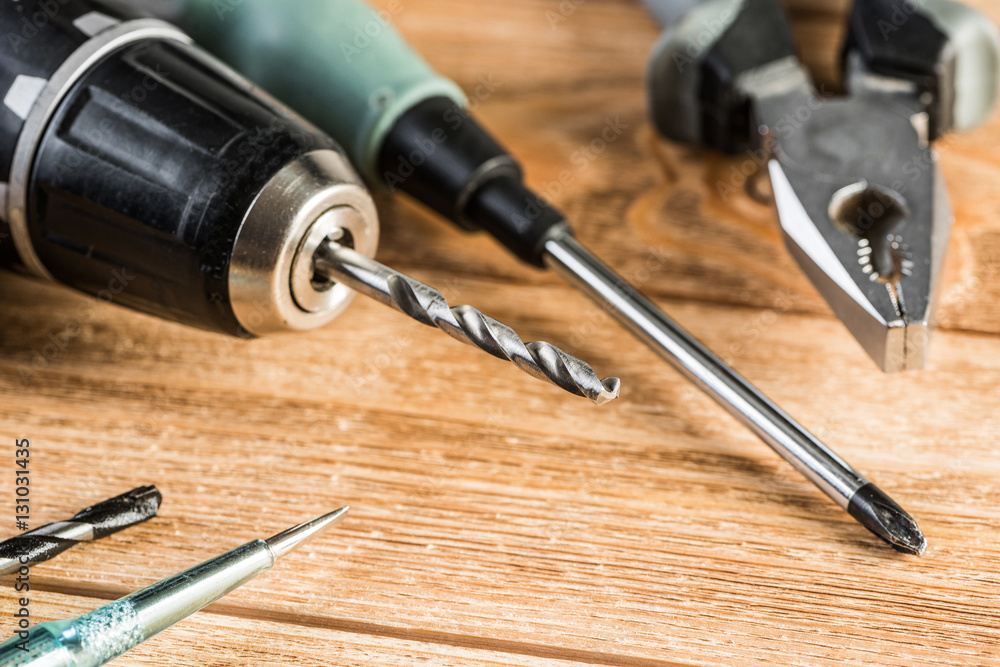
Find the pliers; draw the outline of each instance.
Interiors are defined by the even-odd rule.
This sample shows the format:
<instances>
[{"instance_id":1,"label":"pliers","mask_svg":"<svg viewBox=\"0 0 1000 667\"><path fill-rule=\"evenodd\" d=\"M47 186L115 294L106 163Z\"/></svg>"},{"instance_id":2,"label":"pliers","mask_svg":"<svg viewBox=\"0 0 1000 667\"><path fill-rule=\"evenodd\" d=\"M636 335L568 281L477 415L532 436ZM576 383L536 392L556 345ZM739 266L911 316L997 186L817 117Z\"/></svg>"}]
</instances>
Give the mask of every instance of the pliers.
<instances>
[{"instance_id":1,"label":"pliers","mask_svg":"<svg viewBox=\"0 0 1000 667\"><path fill-rule=\"evenodd\" d=\"M735 154L764 151L781 226L789 250L834 311L877 364L886 372L923 368L953 213L932 143L948 131L971 129L987 120L997 100L1000 65L1000 34L993 23L976 10L949 0L855 0L841 57L848 95L834 99L819 95L796 53L789 20L780 0L643 0L650 12L669 28L656 47L649 70L650 110L655 127L665 137Z\"/></svg>"}]
</instances>

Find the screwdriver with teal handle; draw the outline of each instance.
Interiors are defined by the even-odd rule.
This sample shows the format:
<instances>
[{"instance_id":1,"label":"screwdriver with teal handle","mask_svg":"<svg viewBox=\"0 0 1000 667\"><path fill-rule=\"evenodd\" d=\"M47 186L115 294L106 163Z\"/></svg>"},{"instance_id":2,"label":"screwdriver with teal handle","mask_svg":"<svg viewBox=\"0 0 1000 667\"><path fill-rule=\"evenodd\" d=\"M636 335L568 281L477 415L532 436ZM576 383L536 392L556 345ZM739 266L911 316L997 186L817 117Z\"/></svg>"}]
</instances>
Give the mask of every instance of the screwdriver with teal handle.
<instances>
[{"instance_id":1,"label":"screwdriver with teal handle","mask_svg":"<svg viewBox=\"0 0 1000 667\"><path fill-rule=\"evenodd\" d=\"M265 540L256 539L72 620L46 622L24 629L0 645L0 667L98 667L114 659L243 585L274 566L277 560L320 532L342 521L350 508L342 508L284 531Z\"/></svg>"},{"instance_id":2,"label":"screwdriver with teal handle","mask_svg":"<svg viewBox=\"0 0 1000 667\"><path fill-rule=\"evenodd\" d=\"M391 12L379 12L359 0L158 0L164 16L182 25L196 40L333 136L346 150L370 184L404 192L465 229L487 231L527 264L551 269L602 306L623 325L721 405L862 524L902 553L922 554L926 547L926 538L909 514L738 374L590 252L574 236L563 215L524 185L520 164L473 119L460 87L433 71L391 26Z\"/></svg>"}]
</instances>

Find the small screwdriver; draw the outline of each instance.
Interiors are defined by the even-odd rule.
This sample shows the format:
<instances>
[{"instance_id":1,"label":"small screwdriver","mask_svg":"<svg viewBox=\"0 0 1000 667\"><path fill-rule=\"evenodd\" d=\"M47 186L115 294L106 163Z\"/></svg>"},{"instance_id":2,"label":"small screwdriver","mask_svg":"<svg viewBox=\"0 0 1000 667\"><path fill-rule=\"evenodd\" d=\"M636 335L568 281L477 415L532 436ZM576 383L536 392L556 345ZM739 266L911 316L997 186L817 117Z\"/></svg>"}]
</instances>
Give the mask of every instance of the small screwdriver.
<instances>
[{"instance_id":1,"label":"small screwdriver","mask_svg":"<svg viewBox=\"0 0 1000 667\"><path fill-rule=\"evenodd\" d=\"M282 532L266 540L254 540L72 620L43 623L15 635L0 645L0 667L99 667L236 589L274 566L278 559L326 528L342 521L349 508L343 508Z\"/></svg>"},{"instance_id":2,"label":"small screwdriver","mask_svg":"<svg viewBox=\"0 0 1000 667\"><path fill-rule=\"evenodd\" d=\"M466 229L487 231L527 264L550 269L603 306L629 330L701 388L863 525L901 552L922 554L927 542L914 520L883 492L845 462L597 258L575 238L563 215L524 185L520 164L473 119L459 86L436 73L406 44L387 18L359 0L276 2L265 0L245 0L238 4L222 4L208 0L171 0L165 17L180 22L205 46L338 139L369 182L405 192L438 213Z\"/></svg>"},{"instance_id":3,"label":"small screwdriver","mask_svg":"<svg viewBox=\"0 0 1000 667\"><path fill-rule=\"evenodd\" d=\"M0 262L137 310L218 333L247 337L317 329L339 316L355 292L345 283L317 273L316 258L333 238L346 252L326 256L324 267L329 270L331 257L347 258L347 250L370 258L378 247L379 227L374 202L338 144L191 43L190 36L160 20L138 18L98 0L60 0L57 6L40 0L0 3L0 28L9 28L11 38L0 41L0 242ZM423 299L399 310L579 396L601 404L618 396L618 379L598 377L589 365L544 342L524 343L513 330L465 305L451 309L438 292L396 272L393 283L413 287ZM27 39L14 30L25 16L43 16L54 5L57 16L41 23Z\"/></svg>"}]
</instances>

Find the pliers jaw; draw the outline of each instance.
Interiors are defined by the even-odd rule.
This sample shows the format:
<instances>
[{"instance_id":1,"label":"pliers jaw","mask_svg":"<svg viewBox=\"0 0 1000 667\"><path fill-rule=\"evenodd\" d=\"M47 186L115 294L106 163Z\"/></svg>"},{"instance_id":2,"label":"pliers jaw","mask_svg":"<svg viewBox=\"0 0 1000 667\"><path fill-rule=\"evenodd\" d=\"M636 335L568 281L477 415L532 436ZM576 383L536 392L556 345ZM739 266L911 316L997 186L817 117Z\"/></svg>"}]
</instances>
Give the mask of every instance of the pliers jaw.
<instances>
[{"instance_id":1,"label":"pliers jaw","mask_svg":"<svg viewBox=\"0 0 1000 667\"><path fill-rule=\"evenodd\" d=\"M908 233L885 233L877 250L870 239L849 234L821 205L821 199L836 200L840 192L859 193L863 198L847 201L863 202L877 211L881 205L879 197L868 194L880 190L863 180L840 188L789 172L778 158L768 164L786 245L804 272L832 309L878 366L887 373L925 368L943 257L951 224L950 204L938 170L934 170L928 190L919 193L920 203L912 196L905 201L917 210L935 209L929 215L918 218L911 211L902 220ZM887 276L881 273L887 264L897 273ZM929 255L919 255L916 247L928 248ZM887 191L879 196L892 197Z\"/></svg>"},{"instance_id":2,"label":"pliers jaw","mask_svg":"<svg viewBox=\"0 0 1000 667\"><path fill-rule=\"evenodd\" d=\"M769 167L780 220L789 249L836 314L885 372L924 368L943 260L952 222L951 206L930 144L945 131L975 127L989 116L997 98L1000 67L1000 37L995 26L978 12L951 0L920 0L900 15L895 0L854 0L843 58L850 96L836 99L820 99L796 54L788 18L779 0L704 0L673 25L658 45L650 68L651 112L656 128L666 137L735 153L758 148L762 139L771 156ZM680 4L666 0L643 0L668 21Z\"/></svg>"},{"instance_id":3,"label":"pliers jaw","mask_svg":"<svg viewBox=\"0 0 1000 667\"><path fill-rule=\"evenodd\" d=\"M873 87L857 86L850 97L823 101L801 88L781 94L778 99L758 98L757 110L763 127L775 134L789 109L809 109L790 137L774 137L769 168L779 218L788 248L817 289L870 356L885 372L924 369L940 276L952 222L951 204L934 153L926 139L926 114L921 110L917 93L903 86Z\"/></svg>"}]
</instances>

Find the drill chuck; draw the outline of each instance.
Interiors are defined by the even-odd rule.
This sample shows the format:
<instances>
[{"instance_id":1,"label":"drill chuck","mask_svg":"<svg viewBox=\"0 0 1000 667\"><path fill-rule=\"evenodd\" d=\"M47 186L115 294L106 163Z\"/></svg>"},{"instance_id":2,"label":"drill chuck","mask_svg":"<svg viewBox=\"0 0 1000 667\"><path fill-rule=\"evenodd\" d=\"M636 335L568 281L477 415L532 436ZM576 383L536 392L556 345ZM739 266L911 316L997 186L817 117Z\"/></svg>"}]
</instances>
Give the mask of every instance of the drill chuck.
<instances>
[{"instance_id":1,"label":"drill chuck","mask_svg":"<svg viewBox=\"0 0 1000 667\"><path fill-rule=\"evenodd\" d=\"M333 319L351 299L352 291L311 280L312 252L331 234L364 255L373 256L379 239L375 205L338 144L197 47L177 28L156 20L123 18L95 0L29 0L0 5L0 22L13 36L0 42L0 204L3 262L121 305L202 329L246 337L321 327Z\"/></svg>"}]
</instances>

